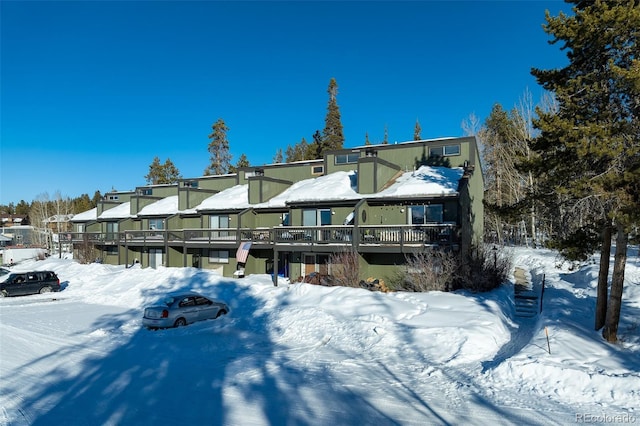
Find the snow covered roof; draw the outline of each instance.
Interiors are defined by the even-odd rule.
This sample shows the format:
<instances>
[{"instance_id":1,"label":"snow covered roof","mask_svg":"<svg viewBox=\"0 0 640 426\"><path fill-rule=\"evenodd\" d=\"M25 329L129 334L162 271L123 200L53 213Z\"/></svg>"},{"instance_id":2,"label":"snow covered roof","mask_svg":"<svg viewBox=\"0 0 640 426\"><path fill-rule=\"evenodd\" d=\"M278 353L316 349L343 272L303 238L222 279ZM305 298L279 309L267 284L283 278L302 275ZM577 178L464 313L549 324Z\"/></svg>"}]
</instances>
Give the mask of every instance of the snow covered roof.
<instances>
[{"instance_id":1,"label":"snow covered roof","mask_svg":"<svg viewBox=\"0 0 640 426\"><path fill-rule=\"evenodd\" d=\"M421 166L418 170L403 173L391 186L377 193L364 195L357 192L357 171L340 171L318 177L303 180L295 183L280 194L263 203L252 205L248 203L248 184L238 185L220 192L206 199L192 211L242 209L251 207L260 208L284 207L290 202L357 200L365 198L403 197L455 195L463 172L463 168L456 168Z\"/></svg>"},{"instance_id":2,"label":"snow covered roof","mask_svg":"<svg viewBox=\"0 0 640 426\"><path fill-rule=\"evenodd\" d=\"M43 220L43 223L63 223L68 222L72 219L74 215L72 214L63 214L61 215L55 215L51 216L48 218Z\"/></svg>"},{"instance_id":3,"label":"snow covered roof","mask_svg":"<svg viewBox=\"0 0 640 426\"><path fill-rule=\"evenodd\" d=\"M248 184L244 184L242 185L237 185L219 192L212 196L207 198L199 205L195 207L195 211L208 210L233 209L242 209L247 208L250 206L248 202Z\"/></svg>"},{"instance_id":4,"label":"snow covered roof","mask_svg":"<svg viewBox=\"0 0 640 426\"><path fill-rule=\"evenodd\" d=\"M169 215L173 214L178 213L179 205L179 198L177 194L173 196L169 196L144 207L138 212L138 216L163 215Z\"/></svg>"},{"instance_id":5,"label":"snow covered roof","mask_svg":"<svg viewBox=\"0 0 640 426\"><path fill-rule=\"evenodd\" d=\"M102 219L121 219L130 218L136 216L130 214L130 202L126 202L105 211L97 218Z\"/></svg>"},{"instance_id":6,"label":"snow covered roof","mask_svg":"<svg viewBox=\"0 0 640 426\"><path fill-rule=\"evenodd\" d=\"M265 202L252 206L257 208L272 207L284 207L287 202L320 201L362 199L362 196L356 192L357 184L356 171L351 171L347 172L343 171L339 171L327 175L300 181L295 183L280 194Z\"/></svg>"},{"instance_id":7,"label":"snow covered roof","mask_svg":"<svg viewBox=\"0 0 640 426\"><path fill-rule=\"evenodd\" d=\"M395 181L391 186L376 194L377 197L387 197L445 195L453 195L457 194L458 184L463 175L464 171L461 167L456 168L438 167L423 166L412 172L406 172Z\"/></svg>"},{"instance_id":8,"label":"snow covered roof","mask_svg":"<svg viewBox=\"0 0 640 426\"><path fill-rule=\"evenodd\" d=\"M97 218L97 207L91 209L84 212L79 213L73 216L73 217L70 222L82 222L96 220Z\"/></svg>"}]
</instances>

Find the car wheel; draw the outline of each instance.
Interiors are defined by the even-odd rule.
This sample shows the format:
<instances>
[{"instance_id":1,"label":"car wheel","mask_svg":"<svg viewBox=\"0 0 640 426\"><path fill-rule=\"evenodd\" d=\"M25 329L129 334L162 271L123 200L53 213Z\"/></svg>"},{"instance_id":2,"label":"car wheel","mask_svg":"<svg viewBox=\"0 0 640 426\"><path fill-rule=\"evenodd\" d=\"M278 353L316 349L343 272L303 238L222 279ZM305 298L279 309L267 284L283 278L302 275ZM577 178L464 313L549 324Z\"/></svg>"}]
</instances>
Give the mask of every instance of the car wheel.
<instances>
[{"instance_id":1,"label":"car wheel","mask_svg":"<svg viewBox=\"0 0 640 426\"><path fill-rule=\"evenodd\" d=\"M39 292L40 294L49 293L52 291L51 287L47 286L43 287L42 287Z\"/></svg>"},{"instance_id":2,"label":"car wheel","mask_svg":"<svg viewBox=\"0 0 640 426\"><path fill-rule=\"evenodd\" d=\"M179 318L175 321L174 326L177 327L186 326L186 320L183 318Z\"/></svg>"},{"instance_id":3,"label":"car wheel","mask_svg":"<svg viewBox=\"0 0 640 426\"><path fill-rule=\"evenodd\" d=\"M227 311L223 309L222 309L220 310L219 310L215 317L216 319L223 315L226 315L227 313Z\"/></svg>"}]
</instances>

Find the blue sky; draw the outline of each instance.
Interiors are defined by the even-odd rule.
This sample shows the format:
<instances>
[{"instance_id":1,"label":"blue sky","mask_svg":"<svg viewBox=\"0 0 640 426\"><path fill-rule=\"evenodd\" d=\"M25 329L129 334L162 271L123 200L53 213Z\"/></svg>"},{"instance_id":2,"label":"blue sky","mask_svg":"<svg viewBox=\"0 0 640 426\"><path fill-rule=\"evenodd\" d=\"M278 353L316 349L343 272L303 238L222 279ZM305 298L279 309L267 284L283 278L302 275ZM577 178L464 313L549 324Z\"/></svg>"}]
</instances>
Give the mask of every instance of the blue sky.
<instances>
[{"instance_id":1,"label":"blue sky","mask_svg":"<svg viewBox=\"0 0 640 426\"><path fill-rule=\"evenodd\" d=\"M130 190L143 185L153 158L171 159L184 177L201 176L209 162L208 139L212 124L220 117L226 122L233 164L244 152L252 165L270 164L278 148L286 149L324 127L329 79L336 78L339 88L338 99L347 147L363 145L366 132L373 143L382 142L386 126L390 143L411 140L416 120L420 122L423 139L463 135L461 123L473 113L483 122L496 102L513 109L527 88L537 103L543 92L530 74L531 67L554 68L565 65L565 56L541 29L547 8L554 16L571 8L561 1L283 2L63 1L1 1L0 204L30 202L43 194L74 197L99 191Z\"/></svg>"}]
</instances>

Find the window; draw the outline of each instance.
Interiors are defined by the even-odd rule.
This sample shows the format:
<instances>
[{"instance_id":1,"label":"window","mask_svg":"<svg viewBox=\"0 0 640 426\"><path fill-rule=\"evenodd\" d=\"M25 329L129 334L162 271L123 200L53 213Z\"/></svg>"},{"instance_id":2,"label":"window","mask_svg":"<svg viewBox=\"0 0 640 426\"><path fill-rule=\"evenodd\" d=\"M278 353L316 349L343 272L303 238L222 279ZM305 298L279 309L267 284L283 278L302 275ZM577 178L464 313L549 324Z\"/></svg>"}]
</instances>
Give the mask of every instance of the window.
<instances>
[{"instance_id":1,"label":"window","mask_svg":"<svg viewBox=\"0 0 640 426\"><path fill-rule=\"evenodd\" d=\"M460 145L449 145L444 147L444 154L445 156L449 156L460 155Z\"/></svg>"},{"instance_id":2,"label":"window","mask_svg":"<svg viewBox=\"0 0 640 426\"><path fill-rule=\"evenodd\" d=\"M228 229L229 227L230 220L229 216L225 215L214 215L210 217L210 229ZM215 239L227 239L230 235L228 231L212 231L211 237Z\"/></svg>"},{"instance_id":3,"label":"window","mask_svg":"<svg viewBox=\"0 0 640 426\"><path fill-rule=\"evenodd\" d=\"M436 157L449 156L460 155L460 145L449 145L442 147L432 147L429 151L430 157Z\"/></svg>"},{"instance_id":4,"label":"window","mask_svg":"<svg viewBox=\"0 0 640 426\"><path fill-rule=\"evenodd\" d=\"M84 224L77 224L76 227L76 232L82 233L83 231L84 233Z\"/></svg>"},{"instance_id":5,"label":"window","mask_svg":"<svg viewBox=\"0 0 640 426\"><path fill-rule=\"evenodd\" d=\"M430 148L429 153L430 157L442 157L443 155L443 148L441 147L432 147L434 148Z\"/></svg>"},{"instance_id":6,"label":"window","mask_svg":"<svg viewBox=\"0 0 640 426\"><path fill-rule=\"evenodd\" d=\"M179 305L180 307L184 307L195 306L195 301L194 297L186 297L186 298L181 301L180 301Z\"/></svg>"},{"instance_id":7,"label":"window","mask_svg":"<svg viewBox=\"0 0 640 426\"><path fill-rule=\"evenodd\" d=\"M108 200L118 200L119 198L119 196L117 195L109 195L108 198Z\"/></svg>"},{"instance_id":8,"label":"window","mask_svg":"<svg viewBox=\"0 0 640 426\"><path fill-rule=\"evenodd\" d=\"M317 166L313 166L312 169L312 174L315 175L320 175L324 173L324 167L323 165L319 165Z\"/></svg>"},{"instance_id":9,"label":"window","mask_svg":"<svg viewBox=\"0 0 640 426\"><path fill-rule=\"evenodd\" d=\"M106 225L106 232L109 233L117 233L118 231L118 222L107 222Z\"/></svg>"},{"instance_id":10,"label":"window","mask_svg":"<svg viewBox=\"0 0 640 426\"><path fill-rule=\"evenodd\" d=\"M443 205L439 204L434 204L432 205L418 205L409 207L409 220L412 225L421 225L429 223L443 223Z\"/></svg>"},{"instance_id":11,"label":"window","mask_svg":"<svg viewBox=\"0 0 640 426\"><path fill-rule=\"evenodd\" d=\"M148 196L152 195L152 189L150 188L146 188L138 190L138 193L139 195Z\"/></svg>"},{"instance_id":12,"label":"window","mask_svg":"<svg viewBox=\"0 0 640 426\"><path fill-rule=\"evenodd\" d=\"M443 206L439 204L435 204L433 205L429 205L425 206L426 215L427 223L443 223Z\"/></svg>"},{"instance_id":13,"label":"window","mask_svg":"<svg viewBox=\"0 0 640 426\"><path fill-rule=\"evenodd\" d=\"M198 188L198 181L184 181L183 184L184 187L197 188Z\"/></svg>"},{"instance_id":14,"label":"window","mask_svg":"<svg viewBox=\"0 0 640 426\"><path fill-rule=\"evenodd\" d=\"M339 154L335 156L335 164L340 164L357 163L359 158L359 153L355 153L343 154Z\"/></svg>"},{"instance_id":15,"label":"window","mask_svg":"<svg viewBox=\"0 0 640 426\"><path fill-rule=\"evenodd\" d=\"M229 263L229 252L225 250L209 250L209 262L212 263Z\"/></svg>"},{"instance_id":16,"label":"window","mask_svg":"<svg viewBox=\"0 0 640 426\"><path fill-rule=\"evenodd\" d=\"M288 212L282 215L282 225L285 226L290 226L290 216Z\"/></svg>"},{"instance_id":17,"label":"window","mask_svg":"<svg viewBox=\"0 0 640 426\"><path fill-rule=\"evenodd\" d=\"M210 228L214 229L223 228L229 228L229 216L223 215L214 215L210 217Z\"/></svg>"},{"instance_id":18,"label":"window","mask_svg":"<svg viewBox=\"0 0 640 426\"><path fill-rule=\"evenodd\" d=\"M303 213L303 226L314 226L321 225L319 226L331 225L331 209L304 209L302 213Z\"/></svg>"},{"instance_id":19,"label":"window","mask_svg":"<svg viewBox=\"0 0 640 426\"><path fill-rule=\"evenodd\" d=\"M164 228L164 220L162 219L149 219L149 229L152 230L163 230Z\"/></svg>"}]
</instances>

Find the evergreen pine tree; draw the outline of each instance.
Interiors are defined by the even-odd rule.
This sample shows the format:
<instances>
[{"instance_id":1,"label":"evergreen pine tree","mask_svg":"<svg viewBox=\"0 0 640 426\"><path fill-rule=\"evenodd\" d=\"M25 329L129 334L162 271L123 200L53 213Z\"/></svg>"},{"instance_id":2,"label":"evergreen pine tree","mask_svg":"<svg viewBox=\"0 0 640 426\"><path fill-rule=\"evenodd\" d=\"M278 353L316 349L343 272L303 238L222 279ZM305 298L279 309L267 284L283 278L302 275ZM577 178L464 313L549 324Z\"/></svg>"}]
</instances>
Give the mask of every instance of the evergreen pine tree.
<instances>
[{"instance_id":1,"label":"evergreen pine tree","mask_svg":"<svg viewBox=\"0 0 640 426\"><path fill-rule=\"evenodd\" d=\"M640 31L640 8L634 0L616 2L572 0L574 15L546 16L545 32L553 37L552 44L562 42L562 49L567 51L568 65L563 68L549 70L533 69L532 73L543 87L554 94L560 107L556 114L540 112L535 124L542 134L532 142L531 147L540 156L531 165L541 179L541 189L547 188L553 190L558 199L574 205L594 199L598 201L599 210L592 215L591 223L601 227L604 238L608 235L605 229L611 222L616 232L616 249L611 289L607 306L601 298L606 296L606 282L598 282L597 316L604 317L603 337L610 342L616 342L620 312L629 231L639 222L640 154L640 70L638 38ZM601 266L609 260L609 254L602 250ZM596 330L603 324L596 321Z\"/></svg>"},{"instance_id":2,"label":"evergreen pine tree","mask_svg":"<svg viewBox=\"0 0 640 426\"><path fill-rule=\"evenodd\" d=\"M96 190L92 198L92 208L97 207L98 203L102 200L102 194L99 192L101 191Z\"/></svg>"},{"instance_id":3,"label":"evergreen pine tree","mask_svg":"<svg viewBox=\"0 0 640 426\"><path fill-rule=\"evenodd\" d=\"M369 139L368 132L366 132L365 135L365 145L371 145L371 143Z\"/></svg>"},{"instance_id":4,"label":"evergreen pine tree","mask_svg":"<svg viewBox=\"0 0 640 426\"><path fill-rule=\"evenodd\" d=\"M273 163L276 164L283 163L284 159L283 152L281 148L278 148L278 149L272 160Z\"/></svg>"},{"instance_id":5,"label":"evergreen pine tree","mask_svg":"<svg viewBox=\"0 0 640 426\"><path fill-rule=\"evenodd\" d=\"M309 144L307 143L305 138L302 138L300 142L293 146L288 146L285 154L287 159L285 159L286 163L296 162L297 161L301 161L307 159L307 153L309 150Z\"/></svg>"},{"instance_id":6,"label":"evergreen pine tree","mask_svg":"<svg viewBox=\"0 0 640 426\"><path fill-rule=\"evenodd\" d=\"M422 140L421 133L421 127L417 118L415 123L413 140L415 141Z\"/></svg>"},{"instance_id":7,"label":"evergreen pine tree","mask_svg":"<svg viewBox=\"0 0 640 426\"><path fill-rule=\"evenodd\" d=\"M249 167L250 165L249 161L246 155L243 152L239 158L235 166L230 166L229 169L229 173L237 173L240 168L245 167Z\"/></svg>"},{"instance_id":8,"label":"evergreen pine tree","mask_svg":"<svg viewBox=\"0 0 640 426\"><path fill-rule=\"evenodd\" d=\"M169 184L178 182L181 176L177 168L168 157L164 164L160 164L160 158L156 156L149 167L149 173L145 177L148 184L156 185L159 184Z\"/></svg>"},{"instance_id":9,"label":"evergreen pine tree","mask_svg":"<svg viewBox=\"0 0 640 426\"><path fill-rule=\"evenodd\" d=\"M385 123L384 132L384 138L382 143L384 144L388 144L389 143L388 136L388 129L386 124Z\"/></svg>"},{"instance_id":10,"label":"evergreen pine tree","mask_svg":"<svg viewBox=\"0 0 640 426\"><path fill-rule=\"evenodd\" d=\"M324 139L319 130L315 130L317 131L313 135L313 142L308 145L307 151L304 156L304 159L319 159L323 158L323 153L325 149Z\"/></svg>"},{"instance_id":11,"label":"evergreen pine tree","mask_svg":"<svg viewBox=\"0 0 640 426\"><path fill-rule=\"evenodd\" d=\"M204 171L204 175L220 175L228 172L231 162L232 156L229 151L229 142L227 138L227 133L229 129L220 117L212 126L212 132L208 137L210 141L208 146L208 150L210 154L210 164Z\"/></svg>"},{"instance_id":12,"label":"evergreen pine tree","mask_svg":"<svg viewBox=\"0 0 640 426\"><path fill-rule=\"evenodd\" d=\"M145 177L146 182L153 185L158 184L161 179L163 172L159 157L155 156L152 162L149 167L149 173Z\"/></svg>"},{"instance_id":13,"label":"evergreen pine tree","mask_svg":"<svg viewBox=\"0 0 640 426\"><path fill-rule=\"evenodd\" d=\"M322 141L321 145L320 156L315 158L322 158L322 153L326 150L342 149L344 142L343 126L341 122L341 116L337 101L338 86L335 78L331 78L327 91L329 95L329 98L327 108L327 113L325 119L325 126L322 135ZM315 134L314 136L314 143L315 141Z\"/></svg>"},{"instance_id":14,"label":"evergreen pine tree","mask_svg":"<svg viewBox=\"0 0 640 426\"><path fill-rule=\"evenodd\" d=\"M163 174L161 183L166 184L170 184L177 183L182 177L178 169L171 160L167 157L163 166Z\"/></svg>"},{"instance_id":15,"label":"evergreen pine tree","mask_svg":"<svg viewBox=\"0 0 640 426\"><path fill-rule=\"evenodd\" d=\"M20 215L29 215L30 210L30 206L26 201L22 200L20 200L15 207L15 214Z\"/></svg>"}]
</instances>

